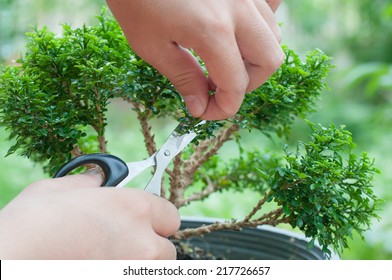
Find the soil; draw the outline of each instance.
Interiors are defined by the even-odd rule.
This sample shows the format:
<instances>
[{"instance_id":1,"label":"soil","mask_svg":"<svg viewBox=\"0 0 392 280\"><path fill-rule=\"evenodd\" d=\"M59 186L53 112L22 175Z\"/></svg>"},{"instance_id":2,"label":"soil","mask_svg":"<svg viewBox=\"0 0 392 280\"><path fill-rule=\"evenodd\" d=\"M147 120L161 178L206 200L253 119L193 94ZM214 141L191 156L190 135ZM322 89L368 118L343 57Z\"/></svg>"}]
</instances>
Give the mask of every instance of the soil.
<instances>
[{"instance_id":1,"label":"soil","mask_svg":"<svg viewBox=\"0 0 392 280\"><path fill-rule=\"evenodd\" d=\"M177 260L218 260L222 258L217 258L217 257L212 254L212 253L207 251L206 249L195 246L191 247L187 244L177 240L172 240L177 250Z\"/></svg>"}]
</instances>

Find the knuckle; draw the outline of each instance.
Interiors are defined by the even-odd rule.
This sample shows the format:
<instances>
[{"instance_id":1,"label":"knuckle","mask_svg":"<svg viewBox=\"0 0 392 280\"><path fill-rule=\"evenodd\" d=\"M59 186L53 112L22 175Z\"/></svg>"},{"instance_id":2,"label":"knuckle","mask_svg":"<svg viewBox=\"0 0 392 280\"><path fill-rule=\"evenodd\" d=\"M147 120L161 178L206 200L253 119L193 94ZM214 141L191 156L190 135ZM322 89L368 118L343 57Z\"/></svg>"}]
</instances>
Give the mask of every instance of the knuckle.
<instances>
[{"instance_id":1,"label":"knuckle","mask_svg":"<svg viewBox=\"0 0 392 280\"><path fill-rule=\"evenodd\" d=\"M229 26L226 21L222 18L218 17L213 20L211 20L210 25L212 28L214 30L219 32L220 30L222 33L226 33L231 32L230 24Z\"/></svg>"},{"instance_id":2,"label":"knuckle","mask_svg":"<svg viewBox=\"0 0 392 280\"><path fill-rule=\"evenodd\" d=\"M206 29L210 31L213 37L217 38L217 39L223 36L224 37L231 36L232 32L233 34L233 29L232 25L227 22L227 21L220 17L215 17L208 22L208 25Z\"/></svg>"},{"instance_id":3,"label":"knuckle","mask_svg":"<svg viewBox=\"0 0 392 280\"><path fill-rule=\"evenodd\" d=\"M132 208L135 214L139 216L144 218L149 216L151 215L153 206L150 200L145 200L141 201L138 202L137 205L131 205Z\"/></svg>"},{"instance_id":4,"label":"knuckle","mask_svg":"<svg viewBox=\"0 0 392 280\"><path fill-rule=\"evenodd\" d=\"M143 220L150 216L152 211L153 205L152 201L146 195L143 191L136 189L117 189L118 191L111 193L113 194L112 198L116 200L116 205L122 212L127 213L131 213L137 219Z\"/></svg>"}]
</instances>

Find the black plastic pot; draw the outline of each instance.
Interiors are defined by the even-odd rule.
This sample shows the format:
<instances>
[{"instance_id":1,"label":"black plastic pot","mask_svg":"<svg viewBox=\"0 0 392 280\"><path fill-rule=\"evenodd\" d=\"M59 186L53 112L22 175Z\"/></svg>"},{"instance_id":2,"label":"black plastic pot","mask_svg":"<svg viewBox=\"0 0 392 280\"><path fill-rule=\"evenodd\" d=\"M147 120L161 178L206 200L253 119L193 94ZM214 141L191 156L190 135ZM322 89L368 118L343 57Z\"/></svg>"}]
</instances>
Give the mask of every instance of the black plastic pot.
<instances>
[{"instance_id":1,"label":"black plastic pot","mask_svg":"<svg viewBox=\"0 0 392 280\"><path fill-rule=\"evenodd\" d=\"M249 228L238 231L231 231L229 230L213 232L202 236L191 237L183 242L187 248L191 248L193 252L202 251L204 254L211 255L218 259L235 260L249 260L253 259L262 260L319 260L326 259L326 255L322 251L320 247L316 245L312 249L307 249L309 240L299 234L289 231L267 226L263 226L258 228ZM183 218L181 228L193 228L212 223L214 220L206 219Z\"/></svg>"}]
</instances>

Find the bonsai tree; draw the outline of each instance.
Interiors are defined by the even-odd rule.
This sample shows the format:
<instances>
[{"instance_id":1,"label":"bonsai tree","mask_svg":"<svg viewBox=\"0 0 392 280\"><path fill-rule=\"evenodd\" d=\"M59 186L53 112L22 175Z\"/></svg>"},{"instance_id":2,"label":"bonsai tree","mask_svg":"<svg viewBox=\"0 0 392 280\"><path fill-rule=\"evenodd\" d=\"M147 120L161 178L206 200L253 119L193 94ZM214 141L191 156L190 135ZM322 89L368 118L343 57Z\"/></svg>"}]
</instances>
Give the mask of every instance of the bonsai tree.
<instances>
[{"instance_id":1,"label":"bonsai tree","mask_svg":"<svg viewBox=\"0 0 392 280\"><path fill-rule=\"evenodd\" d=\"M259 131L267 135L289 140L291 127L297 118L305 119L308 113L313 111L320 94L326 87L325 79L331 67L330 58L319 50L310 51L303 60L291 49L284 47L286 59L283 65L265 84L247 95L238 113L232 118L221 121L209 121L197 127L198 135L194 142L175 158L170 168L166 169L167 180L162 182L163 196L179 208L204 199L217 192L252 190L260 200L244 218L180 231L173 237L180 239L224 229L238 230L245 227L286 224L299 229L311 239L310 246L317 240L326 254L331 254L331 249L340 252L348 246L348 241L354 230L361 235L369 227L373 217L377 217L376 212L379 200L374 193L372 187L373 177L378 171L366 153L354 154L355 145L350 132L342 126L314 124L308 121L311 133L307 142L299 142L295 150L284 147L281 153L267 153L259 146L246 150L241 144L241 134ZM74 157L91 152L108 152L105 130L107 126L107 106L113 98L123 99L136 114L149 156L157 150L151 126L152 119L163 118L180 122L185 130L192 129L200 120L191 117L179 95L168 80L136 55L130 48L118 25L114 19L103 12L96 25L73 28L68 25L63 25L63 34L58 36L46 28L36 29L27 35L26 52L17 65L4 68L0 77L0 121L9 131L9 138L14 141L7 154L17 153L41 164L46 172L52 174L64 163ZM227 141L234 141L239 147L240 155L230 160L222 160L218 151ZM266 205L272 210L263 210Z\"/></svg>"}]
</instances>

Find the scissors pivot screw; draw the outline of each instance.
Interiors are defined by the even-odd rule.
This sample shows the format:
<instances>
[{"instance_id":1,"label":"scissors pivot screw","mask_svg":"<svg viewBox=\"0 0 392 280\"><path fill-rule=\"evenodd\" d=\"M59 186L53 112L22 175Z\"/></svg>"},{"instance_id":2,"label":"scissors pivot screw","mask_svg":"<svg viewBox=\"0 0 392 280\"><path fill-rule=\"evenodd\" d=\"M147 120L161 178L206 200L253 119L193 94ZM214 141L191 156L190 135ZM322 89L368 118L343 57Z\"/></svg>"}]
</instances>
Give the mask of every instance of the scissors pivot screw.
<instances>
[{"instance_id":1,"label":"scissors pivot screw","mask_svg":"<svg viewBox=\"0 0 392 280\"><path fill-rule=\"evenodd\" d=\"M168 150L167 149L164 153L165 156L170 156L170 151Z\"/></svg>"}]
</instances>

